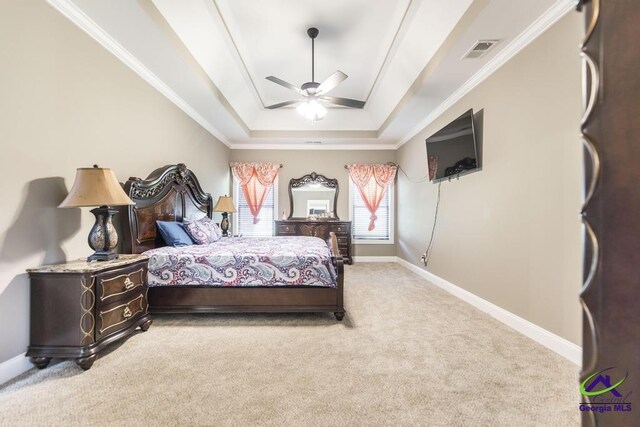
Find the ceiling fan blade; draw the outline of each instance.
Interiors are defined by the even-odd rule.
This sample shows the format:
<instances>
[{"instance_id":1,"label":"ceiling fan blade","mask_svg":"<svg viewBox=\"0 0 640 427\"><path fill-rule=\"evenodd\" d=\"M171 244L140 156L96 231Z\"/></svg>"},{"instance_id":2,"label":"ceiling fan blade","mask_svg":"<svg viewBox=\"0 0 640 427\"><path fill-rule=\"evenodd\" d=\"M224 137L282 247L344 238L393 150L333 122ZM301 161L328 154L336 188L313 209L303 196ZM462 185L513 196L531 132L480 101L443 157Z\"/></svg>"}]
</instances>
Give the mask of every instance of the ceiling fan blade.
<instances>
[{"instance_id":1,"label":"ceiling fan blade","mask_svg":"<svg viewBox=\"0 0 640 427\"><path fill-rule=\"evenodd\" d=\"M357 108L361 109L365 106L365 102L357 100L347 98L324 96L319 99L335 104L351 108Z\"/></svg>"},{"instance_id":2,"label":"ceiling fan blade","mask_svg":"<svg viewBox=\"0 0 640 427\"><path fill-rule=\"evenodd\" d=\"M292 90L304 96L307 96L307 93L301 89L285 81L273 76L267 76L266 79L284 87Z\"/></svg>"},{"instance_id":3,"label":"ceiling fan blade","mask_svg":"<svg viewBox=\"0 0 640 427\"><path fill-rule=\"evenodd\" d=\"M291 101L287 101L267 106L264 108L271 109L275 109L290 105L299 103L302 101L296 100L289 100Z\"/></svg>"},{"instance_id":4,"label":"ceiling fan blade","mask_svg":"<svg viewBox=\"0 0 640 427\"><path fill-rule=\"evenodd\" d=\"M346 74L340 71L337 71L334 73L323 82L320 85L316 90L316 94L322 95L327 93L333 89L348 77Z\"/></svg>"}]
</instances>

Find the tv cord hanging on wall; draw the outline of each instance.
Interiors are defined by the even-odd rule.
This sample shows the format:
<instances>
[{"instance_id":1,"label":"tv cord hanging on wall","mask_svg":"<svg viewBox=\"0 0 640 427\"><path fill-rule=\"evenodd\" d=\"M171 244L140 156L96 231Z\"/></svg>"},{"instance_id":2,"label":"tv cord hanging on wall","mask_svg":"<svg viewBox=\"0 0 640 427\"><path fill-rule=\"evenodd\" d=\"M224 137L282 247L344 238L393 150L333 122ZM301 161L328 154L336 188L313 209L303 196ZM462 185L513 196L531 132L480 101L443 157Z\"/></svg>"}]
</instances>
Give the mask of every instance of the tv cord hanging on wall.
<instances>
[{"instance_id":1,"label":"tv cord hanging on wall","mask_svg":"<svg viewBox=\"0 0 640 427\"><path fill-rule=\"evenodd\" d=\"M403 173L407 180L412 183L421 183L427 181L429 181L429 177L428 173L425 177L423 177L416 181L417 180L412 180L400 165L397 165L398 169L399 170Z\"/></svg>"},{"instance_id":2,"label":"tv cord hanging on wall","mask_svg":"<svg viewBox=\"0 0 640 427\"><path fill-rule=\"evenodd\" d=\"M440 200L440 191L441 181L438 184L438 192L435 212L434 216L434 220L430 238L426 252L422 256L421 258L426 268L428 263L434 238L439 206ZM420 183L430 181L428 174L418 180L411 179L404 169L399 165L397 165L399 170L403 173L407 180L412 183Z\"/></svg>"},{"instance_id":3,"label":"tv cord hanging on wall","mask_svg":"<svg viewBox=\"0 0 640 427\"><path fill-rule=\"evenodd\" d=\"M424 263L425 267L428 265L429 259L431 255L435 232L437 221L440 201L441 189L441 182L438 183L438 188L436 206L434 216L433 226L431 232L430 239L425 253L422 258Z\"/></svg>"}]
</instances>

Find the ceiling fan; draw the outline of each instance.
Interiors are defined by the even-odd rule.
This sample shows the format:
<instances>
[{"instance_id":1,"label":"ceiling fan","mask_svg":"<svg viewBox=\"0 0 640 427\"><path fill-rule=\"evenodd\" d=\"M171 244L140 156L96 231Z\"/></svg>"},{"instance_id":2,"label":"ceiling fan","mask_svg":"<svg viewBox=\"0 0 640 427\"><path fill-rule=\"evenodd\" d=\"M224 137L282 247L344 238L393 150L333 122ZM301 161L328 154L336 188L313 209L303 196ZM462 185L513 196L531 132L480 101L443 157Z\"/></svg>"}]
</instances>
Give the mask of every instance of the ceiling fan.
<instances>
[{"instance_id":1,"label":"ceiling fan","mask_svg":"<svg viewBox=\"0 0 640 427\"><path fill-rule=\"evenodd\" d=\"M304 83L300 88L274 76L268 76L266 79L284 87L293 90L303 97L302 99L286 101L265 107L268 109L275 109L290 105L299 104L297 108L298 113L306 117L314 122L322 119L326 114L326 109L319 101L325 102L350 108L363 108L366 102L347 98L329 96L325 95L332 90L348 77L344 72L337 71L321 83L315 82L315 75L314 40L318 36L319 30L312 27L307 30L307 34L311 38L312 44L312 77L311 82Z\"/></svg>"}]
</instances>

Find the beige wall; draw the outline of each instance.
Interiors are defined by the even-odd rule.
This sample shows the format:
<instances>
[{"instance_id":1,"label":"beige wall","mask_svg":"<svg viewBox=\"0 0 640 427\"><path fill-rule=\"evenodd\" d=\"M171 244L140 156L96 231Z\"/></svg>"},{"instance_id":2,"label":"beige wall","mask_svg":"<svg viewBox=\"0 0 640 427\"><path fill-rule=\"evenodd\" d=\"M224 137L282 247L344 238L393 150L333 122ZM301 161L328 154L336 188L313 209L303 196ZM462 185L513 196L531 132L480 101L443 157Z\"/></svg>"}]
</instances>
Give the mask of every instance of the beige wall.
<instances>
[{"instance_id":1,"label":"beige wall","mask_svg":"<svg viewBox=\"0 0 640 427\"><path fill-rule=\"evenodd\" d=\"M578 137L580 110L580 65L577 47L582 32L580 16L573 13L564 18L400 149L397 160L412 178L426 175L425 139L469 108L484 110L483 150L483 171L462 177L458 181L442 182L440 207L434 245L428 270L441 277L507 310L575 343L581 343L581 318L578 297L581 281L581 229L579 216L582 172L580 143ZM411 184L401 175L398 182L399 230L398 256L420 266L420 256L425 250L433 222L437 185L429 183Z\"/></svg>"},{"instance_id":2,"label":"beige wall","mask_svg":"<svg viewBox=\"0 0 640 427\"><path fill-rule=\"evenodd\" d=\"M344 165L354 163L383 163L396 161L396 152L391 150L371 150L367 151L335 150L232 150L231 156L233 161L252 161L257 162L264 161L280 163L284 166L280 172L278 194L279 216L283 210L289 211L288 181L292 178L297 178L314 171L329 178L336 178L339 182L338 208L337 213L341 220L349 220L348 204L349 200L349 177ZM396 244L379 244L377 245L354 245L354 256L396 256Z\"/></svg>"},{"instance_id":3,"label":"beige wall","mask_svg":"<svg viewBox=\"0 0 640 427\"><path fill-rule=\"evenodd\" d=\"M216 196L225 192L229 186L228 173L229 150L97 43L42 0L3 1L0 7L0 49L2 53L0 119L1 169L4 175L0 182L3 207L0 211L0 363L24 352L28 344L29 314L29 284L25 268L87 256L90 252L86 239L94 217L85 209L55 209L73 183L76 167L95 165L113 168L121 182L132 176L145 176L154 169L165 164L184 162L196 172L205 190Z\"/></svg>"}]
</instances>

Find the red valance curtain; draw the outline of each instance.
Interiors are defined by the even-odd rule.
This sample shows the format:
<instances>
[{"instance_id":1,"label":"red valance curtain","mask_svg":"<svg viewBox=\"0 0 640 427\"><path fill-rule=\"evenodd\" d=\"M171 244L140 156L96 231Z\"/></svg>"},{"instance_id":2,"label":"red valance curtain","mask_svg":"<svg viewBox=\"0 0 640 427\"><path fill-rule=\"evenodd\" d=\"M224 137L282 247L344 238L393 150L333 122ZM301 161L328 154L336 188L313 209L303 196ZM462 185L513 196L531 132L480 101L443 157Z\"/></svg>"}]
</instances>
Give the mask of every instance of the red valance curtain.
<instances>
[{"instance_id":1,"label":"red valance curtain","mask_svg":"<svg viewBox=\"0 0 640 427\"><path fill-rule=\"evenodd\" d=\"M397 171L397 166L392 164L375 164L371 165L365 164L355 164L347 166L351 178L358 190L367 208L371 214L368 228L369 232L375 229L375 222L377 219L376 212L384 196L387 187L394 181Z\"/></svg>"},{"instance_id":2,"label":"red valance curtain","mask_svg":"<svg viewBox=\"0 0 640 427\"><path fill-rule=\"evenodd\" d=\"M253 223L257 224L259 220L258 216L264 202L277 176L280 166L279 164L269 163L247 163L233 162L230 165L234 179L241 187L246 201L253 217Z\"/></svg>"}]
</instances>

